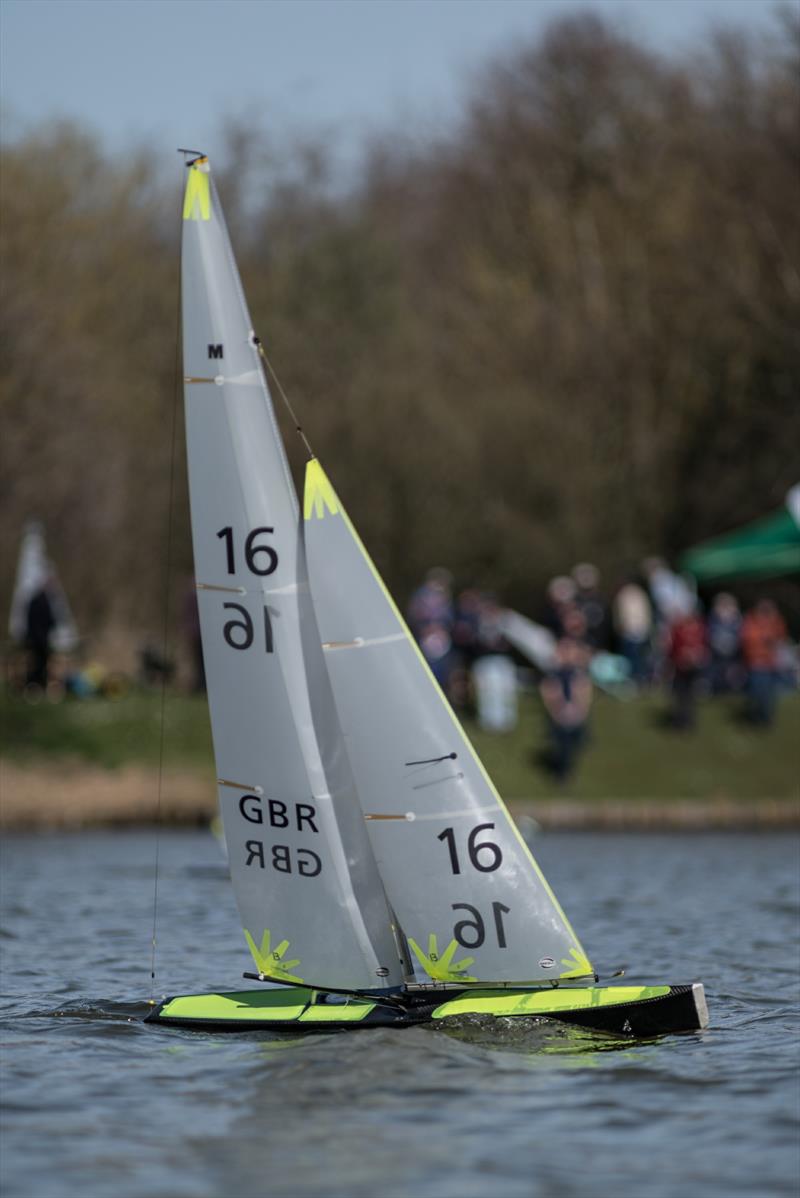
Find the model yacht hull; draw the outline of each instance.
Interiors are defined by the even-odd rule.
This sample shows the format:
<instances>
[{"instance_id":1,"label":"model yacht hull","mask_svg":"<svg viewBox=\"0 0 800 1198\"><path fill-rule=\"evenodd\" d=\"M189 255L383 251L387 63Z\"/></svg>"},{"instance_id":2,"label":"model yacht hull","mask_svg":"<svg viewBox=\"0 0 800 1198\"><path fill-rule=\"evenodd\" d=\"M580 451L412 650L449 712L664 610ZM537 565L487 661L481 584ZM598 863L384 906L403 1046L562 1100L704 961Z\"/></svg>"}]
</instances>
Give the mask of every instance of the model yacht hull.
<instances>
[{"instance_id":1,"label":"model yacht hull","mask_svg":"<svg viewBox=\"0 0 800 1198\"><path fill-rule=\"evenodd\" d=\"M605 986L528 989L478 989L414 993L399 999L370 1000L329 994L299 987L172 997L163 1001L147 1016L147 1022L202 1031L263 1031L302 1034L382 1027L402 1028L479 1017L518 1021L524 1019L552 1019L606 1033L636 1037L650 1037L670 1033L701 1030L709 1023L702 984L667 986Z\"/></svg>"}]
</instances>

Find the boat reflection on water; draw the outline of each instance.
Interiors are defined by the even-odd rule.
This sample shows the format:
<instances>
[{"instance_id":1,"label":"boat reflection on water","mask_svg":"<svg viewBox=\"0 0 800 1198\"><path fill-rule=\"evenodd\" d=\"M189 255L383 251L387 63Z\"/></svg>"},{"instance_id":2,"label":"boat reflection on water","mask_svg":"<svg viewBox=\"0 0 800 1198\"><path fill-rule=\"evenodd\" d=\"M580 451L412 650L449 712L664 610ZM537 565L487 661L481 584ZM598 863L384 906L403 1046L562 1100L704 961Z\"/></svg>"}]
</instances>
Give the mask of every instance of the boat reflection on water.
<instances>
[{"instance_id":1,"label":"boat reflection on water","mask_svg":"<svg viewBox=\"0 0 800 1198\"><path fill-rule=\"evenodd\" d=\"M432 1030L463 1043L499 1052L509 1052L533 1056L547 1056L558 1055L573 1059L575 1065L593 1066L596 1054L623 1051L629 1053L646 1045L655 1044L663 1040L664 1035L647 1039L609 1034L542 1018L498 1017L479 1015L463 1015L432 1025ZM683 1033L692 1036L702 1033Z\"/></svg>"}]
</instances>

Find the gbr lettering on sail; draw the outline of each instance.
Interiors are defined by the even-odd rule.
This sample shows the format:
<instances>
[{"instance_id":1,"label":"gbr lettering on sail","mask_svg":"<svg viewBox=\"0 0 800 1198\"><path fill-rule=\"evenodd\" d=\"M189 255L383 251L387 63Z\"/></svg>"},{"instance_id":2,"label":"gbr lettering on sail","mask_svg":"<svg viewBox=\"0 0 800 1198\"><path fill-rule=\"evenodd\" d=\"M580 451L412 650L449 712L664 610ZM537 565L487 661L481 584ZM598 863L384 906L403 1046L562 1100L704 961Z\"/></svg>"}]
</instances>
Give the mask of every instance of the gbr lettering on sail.
<instances>
[{"instance_id":1,"label":"gbr lettering on sail","mask_svg":"<svg viewBox=\"0 0 800 1198\"><path fill-rule=\"evenodd\" d=\"M309 831L318 835L319 829L315 821L316 811L311 803L298 803L288 804L274 798L263 800L254 794L246 794L239 799L239 811L244 820L255 825L266 825L279 831L295 825L298 832ZM280 873L295 873L304 877L315 877L321 872L322 863L318 854L311 849L303 847L293 849L288 845L266 842L262 839L250 838L245 843L246 856L245 865L250 867L271 868Z\"/></svg>"}]
</instances>

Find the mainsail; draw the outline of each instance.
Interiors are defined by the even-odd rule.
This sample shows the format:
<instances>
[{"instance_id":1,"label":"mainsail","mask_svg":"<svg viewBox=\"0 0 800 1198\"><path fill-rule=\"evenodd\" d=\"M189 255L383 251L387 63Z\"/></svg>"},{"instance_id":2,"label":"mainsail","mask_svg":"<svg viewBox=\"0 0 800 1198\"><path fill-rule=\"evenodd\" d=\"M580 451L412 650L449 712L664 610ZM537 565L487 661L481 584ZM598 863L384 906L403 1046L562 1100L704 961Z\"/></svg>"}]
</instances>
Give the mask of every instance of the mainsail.
<instances>
[{"instance_id":1,"label":"mainsail","mask_svg":"<svg viewBox=\"0 0 800 1198\"><path fill-rule=\"evenodd\" d=\"M432 675L317 459L307 463L304 508L305 543L313 601L329 674L355 780L383 883L412 951L418 976L447 983L534 982L590 976L593 967Z\"/></svg>"},{"instance_id":2,"label":"mainsail","mask_svg":"<svg viewBox=\"0 0 800 1198\"><path fill-rule=\"evenodd\" d=\"M296 496L258 357L257 346L207 159L200 157L189 164L183 211L182 280L186 427L195 571L221 809L234 887L247 941L259 970L279 980L319 982L330 987L380 989L400 985L405 978L393 924L350 775L309 598Z\"/></svg>"}]
</instances>

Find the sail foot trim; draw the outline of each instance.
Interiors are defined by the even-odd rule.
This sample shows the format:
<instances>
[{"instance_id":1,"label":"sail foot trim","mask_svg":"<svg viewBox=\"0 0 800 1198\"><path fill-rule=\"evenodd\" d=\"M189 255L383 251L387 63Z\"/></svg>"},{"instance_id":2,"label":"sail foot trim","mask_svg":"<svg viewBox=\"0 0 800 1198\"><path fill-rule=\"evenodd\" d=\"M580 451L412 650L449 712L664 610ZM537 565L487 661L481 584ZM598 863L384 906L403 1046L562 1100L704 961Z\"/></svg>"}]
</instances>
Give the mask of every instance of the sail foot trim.
<instances>
[{"instance_id":1,"label":"sail foot trim","mask_svg":"<svg viewBox=\"0 0 800 1198\"><path fill-rule=\"evenodd\" d=\"M413 953L426 973L433 979L445 982L467 982L480 980L465 972L476 960L471 956L464 957L456 962L455 958L462 948L454 938L444 948L439 950L436 934L432 933L428 935L427 954L412 937L408 937L408 943Z\"/></svg>"}]
</instances>

